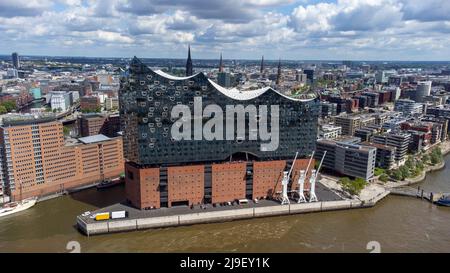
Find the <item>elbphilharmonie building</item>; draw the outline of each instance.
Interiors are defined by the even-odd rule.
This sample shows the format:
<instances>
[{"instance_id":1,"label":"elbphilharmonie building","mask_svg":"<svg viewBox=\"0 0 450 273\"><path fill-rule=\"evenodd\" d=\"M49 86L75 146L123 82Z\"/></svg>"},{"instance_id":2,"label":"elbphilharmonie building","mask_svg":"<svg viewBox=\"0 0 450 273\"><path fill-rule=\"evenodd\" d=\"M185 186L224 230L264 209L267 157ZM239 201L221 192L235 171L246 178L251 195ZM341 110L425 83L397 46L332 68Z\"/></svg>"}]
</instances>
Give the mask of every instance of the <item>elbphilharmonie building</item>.
<instances>
[{"instance_id":1,"label":"elbphilharmonie building","mask_svg":"<svg viewBox=\"0 0 450 273\"><path fill-rule=\"evenodd\" d=\"M254 90L242 91L235 88L227 89L210 80L202 73L192 73L192 68L187 68L191 73L184 77L176 77L159 70L152 70L135 57L122 81L119 96L121 127L123 134L124 150L126 161L126 181L127 199L134 206L142 209L211 203L228 202L236 199L272 197L279 189L282 171L290 167L295 153L299 151L299 158L294 165L294 175L307 164L308 158L315 148L319 110L319 99L314 95L305 95L299 98L289 97L269 87ZM182 140L173 134L183 131ZM215 137L206 136L207 132L213 132ZM215 118L214 126L210 126L212 118ZM189 115L181 115L177 109ZM187 63L192 67L192 61Z\"/></svg>"}]
</instances>

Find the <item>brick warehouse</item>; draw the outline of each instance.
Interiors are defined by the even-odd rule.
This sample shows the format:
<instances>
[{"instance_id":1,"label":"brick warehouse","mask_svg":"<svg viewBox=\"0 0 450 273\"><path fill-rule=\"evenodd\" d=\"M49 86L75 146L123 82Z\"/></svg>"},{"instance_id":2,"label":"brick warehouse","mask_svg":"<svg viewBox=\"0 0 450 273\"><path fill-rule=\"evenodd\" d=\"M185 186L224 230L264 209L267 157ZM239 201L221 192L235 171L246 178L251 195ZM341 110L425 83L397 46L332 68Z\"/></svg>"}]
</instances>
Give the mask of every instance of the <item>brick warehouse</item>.
<instances>
[{"instance_id":1,"label":"brick warehouse","mask_svg":"<svg viewBox=\"0 0 450 273\"><path fill-rule=\"evenodd\" d=\"M218 203L232 201L236 199L274 197L281 189L282 172L290 169L296 150L300 153L293 169L292 181L297 181L300 169L306 169L310 155L314 151L317 133L317 121L319 113L319 100L316 95L305 95L300 98L292 98L282 94L269 87L248 91L241 91L234 89L225 89L209 79L202 73L180 77L174 77L159 70L153 71L135 57L130 63L130 67L122 79L119 93L120 115L125 157L128 161L125 166L126 196L131 205L143 209L207 203ZM170 129L175 121L170 115L171 109L176 105L183 104L193 108L194 97L201 97L204 105L217 104L224 109L226 105L279 105L279 148L273 151L260 150L261 141L250 140L248 130L244 139L228 140L190 140L174 141L170 134ZM297 185L293 184L290 189L296 189ZM246 123L251 118L246 117Z\"/></svg>"},{"instance_id":2,"label":"brick warehouse","mask_svg":"<svg viewBox=\"0 0 450 273\"><path fill-rule=\"evenodd\" d=\"M22 116L14 116L3 119L3 125L0 129L0 136L1 182L14 201L34 196L42 196L81 186L98 182L104 179L118 177L124 170L123 146L121 137L111 138L101 135L91 136L68 142L63 136L63 125L52 116L46 117Z\"/></svg>"}]
</instances>

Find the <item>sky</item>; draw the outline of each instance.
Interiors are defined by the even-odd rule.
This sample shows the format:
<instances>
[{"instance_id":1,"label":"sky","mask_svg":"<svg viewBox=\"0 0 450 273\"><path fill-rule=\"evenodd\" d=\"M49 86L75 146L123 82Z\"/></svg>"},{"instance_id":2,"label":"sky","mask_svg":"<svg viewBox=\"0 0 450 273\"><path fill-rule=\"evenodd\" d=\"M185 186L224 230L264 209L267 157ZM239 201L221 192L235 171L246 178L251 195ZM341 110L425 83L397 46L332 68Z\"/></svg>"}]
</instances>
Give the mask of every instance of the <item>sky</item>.
<instances>
[{"instance_id":1,"label":"sky","mask_svg":"<svg viewBox=\"0 0 450 273\"><path fill-rule=\"evenodd\" d=\"M215 59L222 51L224 59L260 59L263 54L266 59L313 60L397 60L450 61L450 0L336 0L332 1L310 0L0 0L0 54L10 54L15 51L22 55L34 55L112 57L185 58L190 43L193 59Z\"/></svg>"}]
</instances>

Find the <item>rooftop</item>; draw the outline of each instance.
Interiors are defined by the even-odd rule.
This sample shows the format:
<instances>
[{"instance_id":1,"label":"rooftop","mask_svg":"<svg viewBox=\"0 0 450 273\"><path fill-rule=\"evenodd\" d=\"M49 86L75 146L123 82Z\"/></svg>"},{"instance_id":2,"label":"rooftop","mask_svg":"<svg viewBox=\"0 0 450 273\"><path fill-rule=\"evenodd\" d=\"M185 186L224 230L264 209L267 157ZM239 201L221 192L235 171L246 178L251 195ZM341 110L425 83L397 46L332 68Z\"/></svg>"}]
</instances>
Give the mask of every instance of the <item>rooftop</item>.
<instances>
[{"instance_id":1,"label":"rooftop","mask_svg":"<svg viewBox=\"0 0 450 273\"><path fill-rule=\"evenodd\" d=\"M83 143L86 144L94 143L99 142L110 140L111 138L108 137L102 134L97 134L99 135L95 135L86 137L79 138L78 140Z\"/></svg>"},{"instance_id":2,"label":"rooftop","mask_svg":"<svg viewBox=\"0 0 450 273\"><path fill-rule=\"evenodd\" d=\"M362 142L361 144L363 145L375 147L378 149L387 150L395 151L397 149L394 147L390 146L376 143L370 142Z\"/></svg>"},{"instance_id":3,"label":"rooftop","mask_svg":"<svg viewBox=\"0 0 450 273\"><path fill-rule=\"evenodd\" d=\"M38 123L42 123L47 122L56 121L56 117L55 114L51 113L42 113L38 115L26 114L7 114L2 116L2 120L3 126L13 126L26 125Z\"/></svg>"}]
</instances>

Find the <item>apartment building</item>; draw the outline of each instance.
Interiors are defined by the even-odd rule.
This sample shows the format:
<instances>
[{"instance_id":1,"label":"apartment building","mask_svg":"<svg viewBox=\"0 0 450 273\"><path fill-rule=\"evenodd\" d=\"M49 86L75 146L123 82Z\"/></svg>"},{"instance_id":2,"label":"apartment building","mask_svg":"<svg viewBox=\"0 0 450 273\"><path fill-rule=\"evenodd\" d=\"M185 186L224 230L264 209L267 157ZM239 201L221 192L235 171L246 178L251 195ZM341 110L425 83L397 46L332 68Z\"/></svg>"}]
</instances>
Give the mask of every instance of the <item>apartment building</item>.
<instances>
[{"instance_id":1,"label":"apartment building","mask_svg":"<svg viewBox=\"0 0 450 273\"><path fill-rule=\"evenodd\" d=\"M371 142L375 143L389 146L397 148L396 149L395 156L395 161L400 162L406 159L406 157L411 140L411 135L407 133L401 132L394 132L396 131L384 134L382 134L374 135L371 140Z\"/></svg>"}]
</instances>

